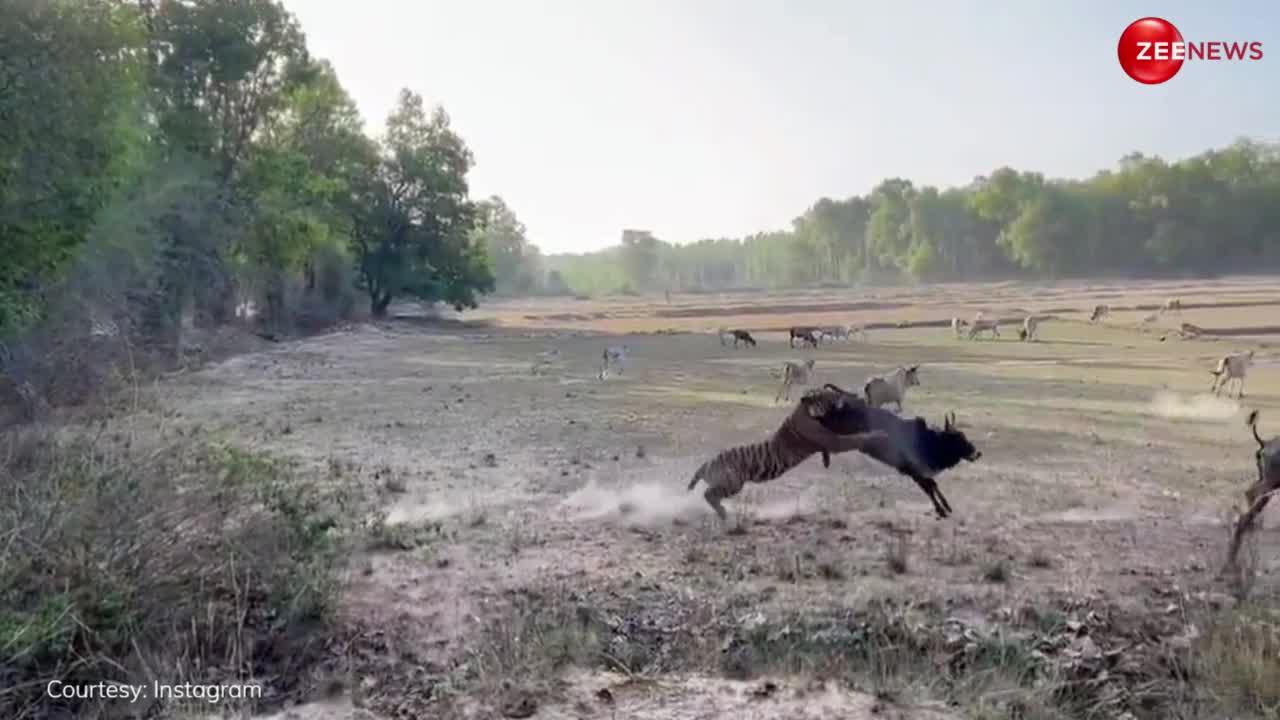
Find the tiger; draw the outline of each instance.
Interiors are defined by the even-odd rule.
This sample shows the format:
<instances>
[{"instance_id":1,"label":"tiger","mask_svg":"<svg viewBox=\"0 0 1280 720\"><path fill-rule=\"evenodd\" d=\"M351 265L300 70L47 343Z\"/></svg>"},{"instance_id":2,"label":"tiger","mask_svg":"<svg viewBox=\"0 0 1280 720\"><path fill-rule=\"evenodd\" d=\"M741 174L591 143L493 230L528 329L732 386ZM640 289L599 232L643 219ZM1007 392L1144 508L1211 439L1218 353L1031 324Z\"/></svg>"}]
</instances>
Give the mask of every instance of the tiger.
<instances>
[{"instance_id":1,"label":"tiger","mask_svg":"<svg viewBox=\"0 0 1280 720\"><path fill-rule=\"evenodd\" d=\"M841 391L824 388L807 391L802 397L794 410L768 440L725 450L703 463L695 472L686 490L692 491L701 480L707 487L703 496L723 524L729 520L721 501L738 495L747 483L764 483L778 478L816 453L822 452L824 465L829 467L829 454L858 450L887 441L887 435L880 431L848 435L839 435L823 427L819 419L842 409L850 402L861 402L857 397Z\"/></svg>"}]
</instances>

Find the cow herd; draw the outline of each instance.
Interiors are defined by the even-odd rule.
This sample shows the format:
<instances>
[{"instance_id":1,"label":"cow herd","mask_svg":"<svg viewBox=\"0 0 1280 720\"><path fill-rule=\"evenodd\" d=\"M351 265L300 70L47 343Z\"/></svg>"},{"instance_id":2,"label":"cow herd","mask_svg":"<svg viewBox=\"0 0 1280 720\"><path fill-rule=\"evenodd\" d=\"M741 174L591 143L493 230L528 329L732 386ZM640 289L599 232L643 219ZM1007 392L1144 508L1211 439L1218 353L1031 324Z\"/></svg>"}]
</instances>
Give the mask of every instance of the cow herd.
<instances>
[{"instance_id":1,"label":"cow herd","mask_svg":"<svg viewBox=\"0 0 1280 720\"><path fill-rule=\"evenodd\" d=\"M901 419L901 427L886 418L902 412L907 389L919 385L919 364L901 366L883 375L869 378L856 396L832 385L806 392L792 417L770 441L727 451L700 468L693 481L708 481L708 501L723 519L720 501L737 493L743 482L759 482L778 476L814 452L822 452L824 465L829 462L829 453L856 450L876 458L915 478L930 495L942 517L950 512L943 499L932 494L933 474L964 459L974 460L979 455L955 429L950 418L942 431L930 429L921 418ZM1256 410L1248 419L1258 444L1257 459L1258 480L1246 492L1248 507L1235 526L1226 569L1234 568L1241 539L1273 494L1280 491L1280 437L1264 441L1258 431ZM788 348L815 348L834 341L868 340L865 325L835 325L831 326L796 326L787 328ZM1220 355L1212 370L1211 393L1229 393L1234 384L1236 399L1244 396L1244 381L1255 356L1254 350ZM786 361L773 372L782 381L774 402L791 401L791 390L812 384L816 359ZM970 322L955 316L949 323L956 339L1001 338L999 319L980 312ZM623 374L630 360L628 345L607 345L601 353L600 381L612 373ZM722 327L717 332L721 347L756 348L760 342L748 329ZM906 436L918 438L912 443L938 443L939 463L934 467L894 444ZM1044 317L1027 313L1018 330L1018 341L1038 342ZM1165 313L1182 313L1182 302L1172 297L1138 325L1149 325ZM560 360L558 348L538 354L530 367L534 374ZM823 425L847 425L836 440L830 429L819 430L800 415L807 411ZM1202 338L1204 329L1183 321L1176 333L1184 339ZM1088 315L1093 325L1112 314L1109 305L1099 304ZM954 434L959 449L942 451ZM880 409L892 404L896 414ZM815 414L819 406L827 409Z\"/></svg>"}]
</instances>

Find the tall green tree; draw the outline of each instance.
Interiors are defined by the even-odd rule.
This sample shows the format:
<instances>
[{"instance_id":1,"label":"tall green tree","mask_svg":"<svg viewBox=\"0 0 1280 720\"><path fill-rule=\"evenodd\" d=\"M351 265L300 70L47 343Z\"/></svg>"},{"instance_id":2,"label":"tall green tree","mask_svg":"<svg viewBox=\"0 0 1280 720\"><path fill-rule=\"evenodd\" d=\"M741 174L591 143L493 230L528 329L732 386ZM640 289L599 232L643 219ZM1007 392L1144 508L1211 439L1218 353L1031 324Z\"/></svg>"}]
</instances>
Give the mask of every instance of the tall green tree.
<instances>
[{"instance_id":1,"label":"tall green tree","mask_svg":"<svg viewBox=\"0 0 1280 720\"><path fill-rule=\"evenodd\" d=\"M910 202L916 190L909 180L894 178L884 181L871 192L870 199L873 208L869 216L866 238L868 267L891 268L902 268L906 265L911 242L910 213Z\"/></svg>"},{"instance_id":2,"label":"tall green tree","mask_svg":"<svg viewBox=\"0 0 1280 720\"><path fill-rule=\"evenodd\" d=\"M542 258L537 248L528 242L525 226L501 197L494 196L478 203L478 217L474 241L483 246L491 264L495 278L495 287L498 291L508 293L528 293L540 286L542 271Z\"/></svg>"},{"instance_id":3,"label":"tall green tree","mask_svg":"<svg viewBox=\"0 0 1280 720\"><path fill-rule=\"evenodd\" d=\"M495 282L483 245L472 239L478 211L468 196L467 176L473 157L460 136L452 130L447 114L440 107L428 114L421 96L404 89L389 119L377 161L367 168L358 188L352 246L358 262L360 285L369 294L371 314L383 317L393 299L408 295L427 302L444 301L458 309L477 307L477 295L493 291Z\"/></svg>"},{"instance_id":4,"label":"tall green tree","mask_svg":"<svg viewBox=\"0 0 1280 720\"><path fill-rule=\"evenodd\" d=\"M152 29L152 57L156 60L157 112L164 139L174 148L215 160L220 181L228 183L249 158L256 135L287 104L290 91L305 82L313 69L298 22L278 0L158 0L148 19Z\"/></svg>"},{"instance_id":5,"label":"tall green tree","mask_svg":"<svg viewBox=\"0 0 1280 720\"><path fill-rule=\"evenodd\" d=\"M622 230L621 257L624 270L632 288L638 290L648 289L653 285L656 271L659 267L660 243L650 232L637 230Z\"/></svg>"},{"instance_id":6,"label":"tall green tree","mask_svg":"<svg viewBox=\"0 0 1280 720\"><path fill-rule=\"evenodd\" d=\"M821 198L802 215L793 222L793 231L797 238L805 237L823 263L823 275L828 279L853 279L865 264L866 234L872 204L861 197L852 197L842 201Z\"/></svg>"},{"instance_id":7,"label":"tall green tree","mask_svg":"<svg viewBox=\"0 0 1280 720\"><path fill-rule=\"evenodd\" d=\"M252 277L260 287L265 303L265 322L273 326L283 315L288 279L301 276L305 293L317 290L317 258L345 251L353 228L351 197L362 172L376 162L376 148L364 134L358 111L327 63L319 63L305 74L306 82L291 89L278 113L272 116L260 132L238 186L249 217L247 229L232 245L242 275Z\"/></svg>"},{"instance_id":8,"label":"tall green tree","mask_svg":"<svg viewBox=\"0 0 1280 720\"><path fill-rule=\"evenodd\" d=\"M29 324L41 314L41 291L58 276L85 240L98 212L139 172L140 153L145 144L145 76L142 51L145 38L138 13L128 4L106 0L7 0L0 11L0 258L0 335Z\"/></svg>"}]
</instances>

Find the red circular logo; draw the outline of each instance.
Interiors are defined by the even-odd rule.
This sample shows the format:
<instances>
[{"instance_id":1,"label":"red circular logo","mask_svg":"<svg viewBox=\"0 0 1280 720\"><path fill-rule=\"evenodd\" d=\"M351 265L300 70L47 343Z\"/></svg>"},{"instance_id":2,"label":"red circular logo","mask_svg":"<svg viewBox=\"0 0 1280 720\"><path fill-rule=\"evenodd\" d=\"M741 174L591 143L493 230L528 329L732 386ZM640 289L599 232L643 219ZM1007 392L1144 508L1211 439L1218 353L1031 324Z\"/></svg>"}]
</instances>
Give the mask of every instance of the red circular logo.
<instances>
[{"instance_id":1,"label":"red circular logo","mask_svg":"<svg viewBox=\"0 0 1280 720\"><path fill-rule=\"evenodd\" d=\"M1174 25L1163 19L1155 17L1146 17L1133 22L1121 34L1118 45L1118 56L1121 67L1135 81L1146 84L1160 84L1172 78L1182 67L1185 57L1185 48L1182 35Z\"/></svg>"}]
</instances>

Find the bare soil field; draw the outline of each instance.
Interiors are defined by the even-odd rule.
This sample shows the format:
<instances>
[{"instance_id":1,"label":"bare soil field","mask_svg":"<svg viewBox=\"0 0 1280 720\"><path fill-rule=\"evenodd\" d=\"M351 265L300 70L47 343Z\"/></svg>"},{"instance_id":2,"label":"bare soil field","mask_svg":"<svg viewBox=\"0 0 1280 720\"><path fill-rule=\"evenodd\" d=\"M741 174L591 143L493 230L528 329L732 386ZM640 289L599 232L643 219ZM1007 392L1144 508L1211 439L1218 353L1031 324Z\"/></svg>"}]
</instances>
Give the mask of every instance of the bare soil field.
<instances>
[{"instance_id":1,"label":"bare soil field","mask_svg":"<svg viewBox=\"0 0 1280 720\"><path fill-rule=\"evenodd\" d=\"M1233 507L1256 472L1244 411L1260 407L1263 433L1280 433L1280 279L1212 281L953 285L860 291L840 290L584 300L497 301L456 321L405 317L243 355L163 383L160 400L179 423L316 465L348 461L386 480L388 541L355 561L343 612L353 628L348 646L334 651L350 675L337 699L285 711L283 717L789 718L1166 717L1193 707L1173 654L1211 636L1213 618L1237 602L1218 578ZM859 388L869 375L920 362L922 385L909 390L904 412L937 423L951 409L984 457L940 476L956 514L939 521L913 482L856 453L834 456L829 470L815 460L725 503L747 532L728 535L688 482L695 467L724 447L767 438L792 407L773 402L782 361L815 357L815 381ZM1270 520L1255 536L1251 605L1272 606L1280 591L1280 522ZM1257 350L1242 401L1208 395L1211 368L1222 353ZM789 349L787 325L867 325L868 339ZM980 310L1009 322L1000 339L956 340L947 322ZM622 374L598 378L603 348L628 344L632 361ZM749 328L761 343L755 348L722 347L713 332L720 326ZM1039 342L1018 342L1015 323L1028 311L1044 315ZM1144 326L1139 320L1175 295L1185 309ZM534 356L555 347L562 361L532 374ZM1274 657L1253 685L1280 689ZM1167 334L1183 321L1206 329L1201 340ZM1110 303L1114 314L1095 325L1086 321L1095 303Z\"/></svg>"}]
</instances>

